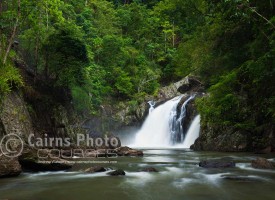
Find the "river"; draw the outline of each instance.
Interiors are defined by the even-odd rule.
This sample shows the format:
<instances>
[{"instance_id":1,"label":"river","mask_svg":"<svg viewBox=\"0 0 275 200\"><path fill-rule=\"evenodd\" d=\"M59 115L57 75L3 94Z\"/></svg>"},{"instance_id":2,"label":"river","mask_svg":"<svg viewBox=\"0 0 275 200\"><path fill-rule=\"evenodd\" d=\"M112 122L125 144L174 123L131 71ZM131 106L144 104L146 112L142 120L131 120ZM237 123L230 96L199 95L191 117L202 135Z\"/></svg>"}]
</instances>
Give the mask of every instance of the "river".
<instances>
[{"instance_id":1,"label":"river","mask_svg":"<svg viewBox=\"0 0 275 200\"><path fill-rule=\"evenodd\" d=\"M110 164L104 164L103 166L115 169L121 168L126 171L126 176L113 177L109 176L105 172L89 174L78 171L86 168L91 165L77 164L71 171L63 172L24 173L17 178L0 179L0 199L17 200L47 200L51 199L82 200L94 199L103 200L107 199L122 200L177 200L188 199L192 200L207 199L240 199L245 200L274 199L275 193L275 170L259 170L251 168L250 162L258 155L246 153L232 153L194 152L188 149L144 149L144 157L126 157L112 158L118 163ZM198 166L199 160L214 159L232 160L237 163L235 168L217 169L206 169ZM139 172L142 167L153 167L160 171L155 173ZM109 161L106 158L99 161ZM229 175L232 179L226 179ZM267 154L266 158L271 158Z\"/></svg>"}]
</instances>

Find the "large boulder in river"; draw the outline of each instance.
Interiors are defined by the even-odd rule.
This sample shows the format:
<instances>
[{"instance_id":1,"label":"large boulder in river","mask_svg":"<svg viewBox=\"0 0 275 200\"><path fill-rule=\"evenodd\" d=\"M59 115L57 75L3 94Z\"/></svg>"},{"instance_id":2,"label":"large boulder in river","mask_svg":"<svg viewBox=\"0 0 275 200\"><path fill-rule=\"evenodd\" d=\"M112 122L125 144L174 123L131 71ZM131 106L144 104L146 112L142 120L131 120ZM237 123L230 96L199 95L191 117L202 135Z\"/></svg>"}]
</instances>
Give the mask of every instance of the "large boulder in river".
<instances>
[{"instance_id":1,"label":"large boulder in river","mask_svg":"<svg viewBox=\"0 0 275 200\"><path fill-rule=\"evenodd\" d=\"M252 161L252 163L251 163L253 168L262 169L274 169L275 167L271 162L264 158L257 158L257 159Z\"/></svg>"},{"instance_id":2,"label":"large boulder in river","mask_svg":"<svg viewBox=\"0 0 275 200\"><path fill-rule=\"evenodd\" d=\"M115 149L115 154L116 152L118 156L143 156L143 152L139 150L131 149L130 147L124 146L125 147L120 147Z\"/></svg>"},{"instance_id":3,"label":"large boulder in river","mask_svg":"<svg viewBox=\"0 0 275 200\"><path fill-rule=\"evenodd\" d=\"M235 167L235 162L231 161L214 160L213 160L204 160L206 161L201 161L199 164L200 167L207 168L230 168Z\"/></svg>"},{"instance_id":4,"label":"large boulder in river","mask_svg":"<svg viewBox=\"0 0 275 200\"><path fill-rule=\"evenodd\" d=\"M117 169L119 170L112 171L108 173L107 174L111 176L124 176L127 174L121 169Z\"/></svg>"},{"instance_id":5,"label":"large boulder in river","mask_svg":"<svg viewBox=\"0 0 275 200\"><path fill-rule=\"evenodd\" d=\"M22 171L21 167L17 159L15 158L9 158L2 155L0 158L0 178L10 177L19 176Z\"/></svg>"}]
</instances>

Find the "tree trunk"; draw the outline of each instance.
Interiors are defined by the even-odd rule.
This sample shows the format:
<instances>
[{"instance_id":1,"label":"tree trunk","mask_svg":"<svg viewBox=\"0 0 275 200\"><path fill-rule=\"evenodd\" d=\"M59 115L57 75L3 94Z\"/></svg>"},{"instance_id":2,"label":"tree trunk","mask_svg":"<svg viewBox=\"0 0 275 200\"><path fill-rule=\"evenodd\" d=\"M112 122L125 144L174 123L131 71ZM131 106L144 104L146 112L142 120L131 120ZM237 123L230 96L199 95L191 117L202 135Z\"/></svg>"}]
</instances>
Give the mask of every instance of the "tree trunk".
<instances>
[{"instance_id":1,"label":"tree trunk","mask_svg":"<svg viewBox=\"0 0 275 200\"><path fill-rule=\"evenodd\" d=\"M46 51L45 59L45 63L44 74L47 81L49 77L49 62L48 64L49 60L49 55L47 49Z\"/></svg>"},{"instance_id":2,"label":"tree trunk","mask_svg":"<svg viewBox=\"0 0 275 200\"><path fill-rule=\"evenodd\" d=\"M17 18L13 28L11 36L9 40L8 46L3 60L3 64L5 65L9 54L16 35L18 24L19 26L19 21L21 13L20 7L21 3L21 0L18 0Z\"/></svg>"},{"instance_id":3,"label":"tree trunk","mask_svg":"<svg viewBox=\"0 0 275 200\"><path fill-rule=\"evenodd\" d=\"M34 79L34 83L36 83L36 80L38 72L38 63L39 57L38 53L39 47L38 48L39 44L38 37L37 35L36 39L35 54L35 72L34 76L35 74Z\"/></svg>"},{"instance_id":4,"label":"tree trunk","mask_svg":"<svg viewBox=\"0 0 275 200\"><path fill-rule=\"evenodd\" d=\"M4 0L0 0L0 15L2 15L3 2L2 1Z\"/></svg>"},{"instance_id":5,"label":"tree trunk","mask_svg":"<svg viewBox=\"0 0 275 200\"><path fill-rule=\"evenodd\" d=\"M173 40L173 49L175 46L175 29L174 20L173 22L173 34L172 32L173 36L172 34Z\"/></svg>"},{"instance_id":6,"label":"tree trunk","mask_svg":"<svg viewBox=\"0 0 275 200\"><path fill-rule=\"evenodd\" d=\"M0 0L0 17L2 14L3 3L2 0ZM2 44L2 40L0 40L0 56L2 56L2 48L3 48ZM2 35L2 31L0 27L0 37Z\"/></svg>"}]
</instances>

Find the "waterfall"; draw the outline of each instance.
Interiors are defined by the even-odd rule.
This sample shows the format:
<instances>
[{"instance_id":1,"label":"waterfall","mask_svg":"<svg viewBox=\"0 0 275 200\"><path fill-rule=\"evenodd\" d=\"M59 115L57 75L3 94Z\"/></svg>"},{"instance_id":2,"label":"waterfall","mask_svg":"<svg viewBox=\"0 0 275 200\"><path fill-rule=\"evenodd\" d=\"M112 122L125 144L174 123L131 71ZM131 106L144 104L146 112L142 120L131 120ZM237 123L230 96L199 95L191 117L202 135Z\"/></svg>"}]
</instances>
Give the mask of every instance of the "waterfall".
<instances>
[{"instance_id":1,"label":"waterfall","mask_svg":"<svg viewBox=\"0 0 275 200\"><path fill-rule=\"evenodd\" d=\"M153 113L152 112L155 108L154 109L155 103L154 101L149 101L148 103L150 106L149 110L149 114Z\"/></svg>"},{"instance_id":2,"label":"waterfall","mask_svg":"<svg viewBox=\"0 0 275 200\"><path fill-rule=\"evenodd\" d=\"M184 141L185 135L184 131L182 127L182 121L186 115L186 106L195 96L190 96L183 104L181 107L180 114L177 114L177 109L178 105L182 98L187 96L182 95L174 98L161 105L154 109L154 102L148 102L150 106L149 114L147 118L139 131L137 132L134 144L131 146L142 147L170 147L176 144L182 143Z\"/></svg>"},{"instance_id":3,"label":"waterfall","mask_svg":"<svg viewBox=\"0 0 275 200\"><path fill-rule=\"evenodd\" d=\"M185 148L190 148L191 145L194 144L195 140L199 137L200 129L200 115L199 115L195 117L187 133L184 141L182 145L178 145L178 147Z\"/></svg>"},{"instance_id":4,"label":"waterfall","mask_svg":"<svg viewBox=\"0 0 275 200\"><path fill-rule=\"evenodd\" d=\"M169 123L171 135L171 141L173 145L177 143L182 143L184 139L185 134L182 125L182 120L185 118L186 114L186 106L189 102L191 100L196 96L194 95L192 95L184 102L181 108L180 116L178 118L177 112L177 108L178 104L175 105L170 113L170 118Z\"/></svg>"},{"instance_id":5,"label":"waterfall","mask_svg":"<svg viewBox=\"0 0 275 200\"><path fill-rule=\"evenodd\" d=\"M136 135L134 146L143 147L162 147L169 146L170 144L170 128L169 126L170 114L173 109L180 101L182 97L180 96L181 97L176 97L173 99L154 109L151 113L147 118L141 128Z\"/></svg>"},{"instance_id":6,"label":"waterfall","mask_svg":"<svg viewBox=\"0 0 275 200\"><path fill-rule=\"evenodd\" d=\"M200 115L196 116L191 125L186 135L186 137L183 144L183 148L190 148L191 145L194 144L195 140L199 137L200 129Z\"/></svg>"}]
</instances>

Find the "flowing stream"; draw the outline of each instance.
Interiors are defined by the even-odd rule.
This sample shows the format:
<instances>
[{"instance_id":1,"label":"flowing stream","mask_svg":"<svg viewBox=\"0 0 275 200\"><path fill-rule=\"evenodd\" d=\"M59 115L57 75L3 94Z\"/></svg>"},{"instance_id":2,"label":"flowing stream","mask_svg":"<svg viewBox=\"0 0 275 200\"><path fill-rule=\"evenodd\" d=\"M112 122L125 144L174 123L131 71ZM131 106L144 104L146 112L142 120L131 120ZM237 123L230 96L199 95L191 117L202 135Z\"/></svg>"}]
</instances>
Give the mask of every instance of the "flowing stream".
<instances>
[{"instance_id":1,"label":"flowing stream","mask_svg":"<svg viewBox=\"0 0 275 200\"><path fill-rule=\"evenodd\" d=\"M240 200L257 200L262 199L269 200L273 200L275 195L274 184L275 186L275 171L269 170L258 170L251 168L250 160L257 158L255 154L241 153L223 153L195 152L185 149L146 149L144 157L123 157L112 159L118 162L115 164L95 164L101 165L115 169L120 168L126 170L126 176L116 177L110 177L104 172L89 174L78 171L58 172L25 173L16 178L0 179L0 199L19 200L50 200L55 199L78 200L88 200L93 199L104 200L108 199L117 200L181 200L185 199L190 200L203 200L207 199L216 200L227 199ZM215 159L232 160L237 161L237 167L224 169L208 169L200 168L197 164L200 160L209 159ZM138 172L143 167L155 167L160 172L154 173ZM92 165L74 166L74 170L82 170ZM233 179L228 179L228 177L233 177ZM107 159L100 159L103 161Z\"/></svg>"}]
</instances>

